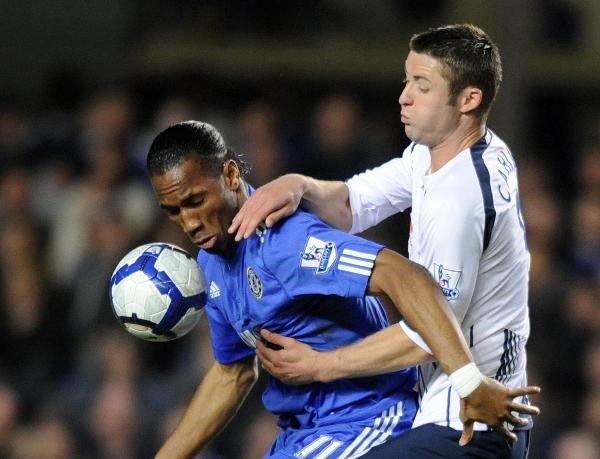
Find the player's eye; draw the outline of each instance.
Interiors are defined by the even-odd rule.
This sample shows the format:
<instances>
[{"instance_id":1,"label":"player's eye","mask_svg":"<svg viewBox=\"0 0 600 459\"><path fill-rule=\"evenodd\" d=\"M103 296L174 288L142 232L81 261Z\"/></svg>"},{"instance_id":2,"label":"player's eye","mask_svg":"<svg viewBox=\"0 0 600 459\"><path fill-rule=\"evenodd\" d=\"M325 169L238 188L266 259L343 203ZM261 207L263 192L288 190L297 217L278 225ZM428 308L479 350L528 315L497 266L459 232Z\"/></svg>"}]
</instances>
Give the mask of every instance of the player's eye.
<instances>
[{"instance_id":1,"label":"player's eye","mask_svg":"<svg viewBox=\"0 0 600 459\"><path fill-rule=\"evenodd\" d=\"M184 207L191 208L196 208L202 206L205 202L205 196L203 193L197 195L191 196L185 200L184 201L183 203Z\"/></svg>"},{"instance_id":2,"label":"player's eye","mask_svg":"<svg viewBox=\"0 0 600 459\"><path fill-rule=\"evenodd\" d=\"M180 208L163 206L163 210L167 213L168 216L176 216L180 213L179 209Z\"/></svg>"}]
</instances>

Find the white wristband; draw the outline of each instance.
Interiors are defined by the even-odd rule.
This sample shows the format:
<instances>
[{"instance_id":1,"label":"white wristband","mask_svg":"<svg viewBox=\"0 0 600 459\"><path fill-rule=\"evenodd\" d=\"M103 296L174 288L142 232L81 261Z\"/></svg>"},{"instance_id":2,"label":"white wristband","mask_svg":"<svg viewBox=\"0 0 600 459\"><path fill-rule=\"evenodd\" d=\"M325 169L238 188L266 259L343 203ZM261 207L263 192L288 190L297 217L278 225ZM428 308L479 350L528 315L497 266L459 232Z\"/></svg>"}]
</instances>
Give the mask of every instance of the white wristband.
<instances>
[{"instance_id":1,"label":"white wristband","mask_svg":"<svg viewBox=\"0 0 600 459\"><path fill-rule=\"evenodd\" d=\"M484 377L475 364L476 363L470 363L453 372L449 377L451 384L457 392L461 399L467 397L484 381Z\"/></svg>"}]
</instances>

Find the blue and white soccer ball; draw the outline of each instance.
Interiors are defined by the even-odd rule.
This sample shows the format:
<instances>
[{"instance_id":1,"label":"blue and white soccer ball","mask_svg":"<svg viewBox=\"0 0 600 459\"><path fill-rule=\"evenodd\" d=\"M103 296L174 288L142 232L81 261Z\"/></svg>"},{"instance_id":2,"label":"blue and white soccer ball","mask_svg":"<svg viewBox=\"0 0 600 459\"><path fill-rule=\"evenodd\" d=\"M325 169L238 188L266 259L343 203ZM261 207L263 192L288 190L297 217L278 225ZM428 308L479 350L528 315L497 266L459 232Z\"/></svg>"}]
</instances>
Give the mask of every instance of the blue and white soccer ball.
<instances>
[{"instance_id":1,"label":"blue and white soccer ball","mask_svg":"<svg viewBox=\"0 0 600 459\"><path fill-rule=\"evenodd\" d=\"M141 339L152 341L169 341L185 335L197 324L203 313L206 302L206 281L195 259L184 250L174 245L166 243L152 243L139 246L124 256L118 264L111 277L109 294L113 312L121 324L128 332Z\"/></svg>"}]
</instances>

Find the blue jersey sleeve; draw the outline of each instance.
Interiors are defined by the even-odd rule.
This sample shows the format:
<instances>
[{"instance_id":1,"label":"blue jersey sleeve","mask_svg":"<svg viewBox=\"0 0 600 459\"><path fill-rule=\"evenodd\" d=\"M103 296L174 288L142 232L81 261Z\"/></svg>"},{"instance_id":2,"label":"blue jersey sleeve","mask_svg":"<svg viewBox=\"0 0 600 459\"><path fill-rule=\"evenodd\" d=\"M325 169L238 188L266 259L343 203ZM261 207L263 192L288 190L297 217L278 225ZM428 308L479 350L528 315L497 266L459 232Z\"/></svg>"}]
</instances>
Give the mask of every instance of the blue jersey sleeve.
<instances>
[{"instance_id":1,"label":"blue jersey sleeve","mask_svg":"<svg viewBox=\"0 0 600 459\"><path fill-rule=\"evenodd\" d=\"M298 212L264 234L261 252L264 267L278 283L280 287L290 299L305 295L335 295L343 297L365 297L370 277L377 254L383 247L376 243L346 233L329 226L312 214L302 211Z\"/></svg>"},{"instance_id":2,"label":"blue jersey sleeve","mask_svg":"<svg viewBox=\"0 0 600 459\"><path fill-rule=\"evenodd\" d=\"M225 318L217 307L208 302L205 307L205 310L208 318L214 357L220 364L230 364L238 361L255 354L254 350L246 345L239 336L231 325Z\"/></svg>"}]
</instances>

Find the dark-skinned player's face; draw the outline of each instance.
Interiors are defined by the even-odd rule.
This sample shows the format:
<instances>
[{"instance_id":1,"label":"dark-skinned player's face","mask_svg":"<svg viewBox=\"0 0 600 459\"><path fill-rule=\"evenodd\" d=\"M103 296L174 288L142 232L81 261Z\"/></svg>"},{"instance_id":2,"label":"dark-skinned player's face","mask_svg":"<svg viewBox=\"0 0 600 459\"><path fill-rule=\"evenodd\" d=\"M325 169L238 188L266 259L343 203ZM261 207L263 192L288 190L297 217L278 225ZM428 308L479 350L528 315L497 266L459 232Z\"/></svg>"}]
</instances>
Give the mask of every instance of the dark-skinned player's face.
<instances>
[{"instance_id":1,"label":"dark-skinned player's face","mask_svg":"<svg viewBox=\"0 0 600 459\"><path fill-rule=\"evenodd\" d=\"M171 169L164 174L151 177L151 182L159 201L161 208L165 210L171 221L177 224L196 246L210 253L223 254L228 252L234 242L233 237L226 232L240 205L240 200L243 195L238 166L233 160L226 161L220 173L216 173L207 168L202 168L202 161L192 156L179 165Z\"/></svg>"}]
</instances>

